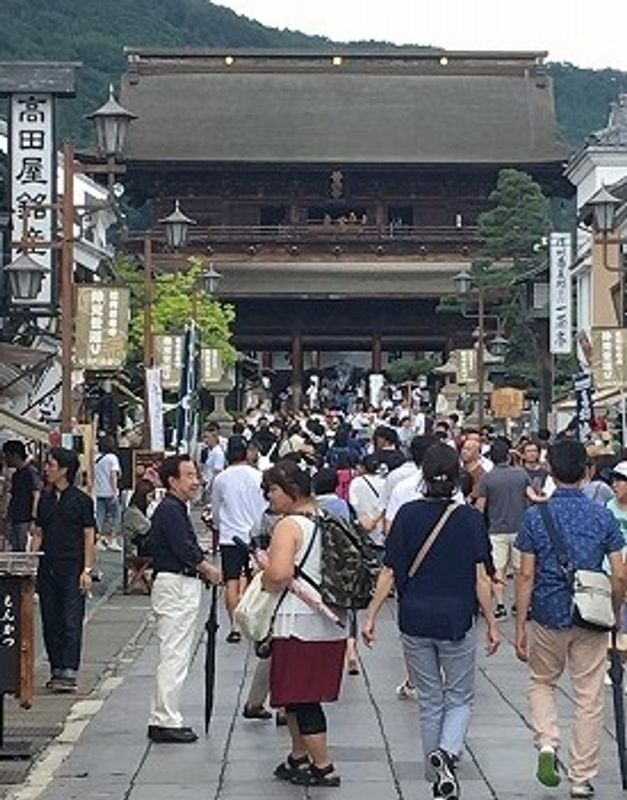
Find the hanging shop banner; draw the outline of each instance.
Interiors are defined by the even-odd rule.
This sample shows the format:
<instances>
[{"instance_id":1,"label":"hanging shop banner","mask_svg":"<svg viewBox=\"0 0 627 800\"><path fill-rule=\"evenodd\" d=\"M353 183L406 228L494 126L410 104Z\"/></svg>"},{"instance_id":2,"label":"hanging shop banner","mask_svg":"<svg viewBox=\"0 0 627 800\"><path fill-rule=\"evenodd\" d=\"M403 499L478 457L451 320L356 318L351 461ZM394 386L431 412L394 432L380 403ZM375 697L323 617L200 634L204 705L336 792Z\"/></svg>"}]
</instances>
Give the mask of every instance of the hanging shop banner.
<instances>
[{"instance_id":1,"label":"hanging shop banner","mask_svg":"<svg viewBox=\"0 0 627 800\"><path fill-rule=\"evenodd\" d=\"M523 413L525 396L523 391L514 387L503 387L492 392L490 398L491 409L494 417L501 419L516 419L521 417Z\"/></svg>"},{"instance_id":2,"label":"hanging shop banner","mask_svg":"<svg viewBox=\"0 0 627 800\"><path fill-rule=\"evenodd\" d=\"M592 383L592 376L588 373L583 373L573 376L573 380L576 402L576 418L579 441L583 443L589 442L591 435L591 428L593 416Z\"/></svg>"},{"instance_id":3,"label":"hanging shop banner","mask_svg":"<svg viewBox=\"0 0 627 800\"><path fill-rule=\"evenodd\" d=\"M595 389L600 390L621 387L625 379L625 366L627 362L627 330L618 328L608 328L604 329L592 329L592 371Z\"/></svg>"},{"instance_id":4,"label":"hanging shop banner","mask_svg":"<svg viewBox=\"0 0 627 800\"><path fill-rule=\"evenodd\" d=\"M572 297L570 267L572 260L572 239L570 234L564 233L551 233L550 238L550 350L551 354L570 354L572 347Z\"/></svg>"},{"instance_id":5,"label":"hanging shop banner","mask_svg":"<svg viewBox=\"0 0 627 800\"><path fill-rule=\"evenodd\" d=\"M206 387L219 382L222 379L224 370L221 351L213 348L201 348L201 385Z\"/></svg>"},{"instance_id":6,"label":"hanging shop banner","mask_svg":"<svg viewBox=\"0 0 627 800\"><path fill-rule=\"evenodd\" d=\"M455 354L457 369L457 384L463 384L472 383L477 381L477 351L474 349L461 349L454 352Z\"/></svg>"},{"instance_id":7,"label":"hanging shop banner","mask_svg":"<svg viewBox=\"0 0 627 800\"><path fill-rule=\"evenodd\" d=\"M130 300L130 290L124 287L96 284L77 286L77 306L75 352L74 366L92 370L117 370L124 366L127 354Z\"/></svg>"},{"instance_id":8,"label":"hanging shop banner","mask_svg":"<svg viewBox=\"0 0 627 800\"><path fill-rule=\"evenodd\" d=\"M145 369L146 392L148 405L148 421L150 436L150 449L156 451L165 451L164 417L161 378L161 369L157 367Z\"/></svg>"},{"instance_id":9,"label":"hanging shop banner","mask_svg":"<svg viewBox=\"0 0 627 800\"><path fill-rule=\"evenodd\" d=\"M161 388L169 390L178 389L180 385L182 365L183 363L183 341L184 337L181 335L170 335L158 334L153 336L155 361L156 365L161 369Z\"/></svg>"},{"instance_id":10,"label":"hanging shop banner","mask_svg":"<svg viewBox=\"0 0 627 800\"><path fill-rule=\"evenodd\" d=\"M51 94L11 94L11 134L10 138L12 239L14 243L19 242L26 232L27 238L50 243L54 235L54 212L52 208L55 199L56 151L54 140L54 99ZM36 299L27 301L13 301L38 305L50 305L53 301L52 284L52 248L43 246L27 252L33 259L50 271L44 276L41 290ZM19 256L19 249L13 248L12 258Z\"/></svg>"}]
</instances>

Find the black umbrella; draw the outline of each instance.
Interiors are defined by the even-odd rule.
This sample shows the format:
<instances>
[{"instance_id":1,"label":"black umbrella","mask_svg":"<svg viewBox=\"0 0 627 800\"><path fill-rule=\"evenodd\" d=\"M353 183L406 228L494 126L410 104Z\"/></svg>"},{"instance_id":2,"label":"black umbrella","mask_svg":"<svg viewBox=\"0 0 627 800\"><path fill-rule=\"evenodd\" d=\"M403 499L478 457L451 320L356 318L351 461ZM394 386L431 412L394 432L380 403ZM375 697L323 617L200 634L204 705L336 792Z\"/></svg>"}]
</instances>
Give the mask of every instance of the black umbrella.
<instances>
[{"instance_id":1,"label":"black umbrella","mask_svg":"<svg viewBox=\"0 0 627 800\"><path fill-rule=\"evenodd\" d=\"M624 698L623 684L624 674L622 661L617 645L617 631L613 630L611 636L610 663L609 675L612 683L616 738L622 785L623 790L627 790L627 763Z\"/></svg>"},{"instance_id":2,"label":"black umbrella","mask_svg":"<svg viewBox=\"0 0 627 800\"><path fill-rule=\"evenodd\" d=\"M217 584L213 583L211 587L211 598L209 614L205 624L206 636L206 647L204 671L205 675L205 714L204 719L206 735L208 733L214 702L216 667L216 655L217 633L219 626L217 619L218 589ZM218 548L217 531L212 528L212 554L215 558Z\"/></svg>"}]
</instances>

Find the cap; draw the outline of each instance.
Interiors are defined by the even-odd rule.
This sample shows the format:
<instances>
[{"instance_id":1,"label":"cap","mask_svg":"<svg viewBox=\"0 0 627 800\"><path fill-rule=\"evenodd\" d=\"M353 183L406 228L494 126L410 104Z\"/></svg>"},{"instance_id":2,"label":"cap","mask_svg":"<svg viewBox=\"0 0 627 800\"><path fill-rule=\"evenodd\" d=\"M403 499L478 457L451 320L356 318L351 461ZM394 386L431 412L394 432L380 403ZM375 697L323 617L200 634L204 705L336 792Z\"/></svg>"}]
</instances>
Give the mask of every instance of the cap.
<instances>
[{"instance_id":1,"label":"cap","mask_svg":"<svg viewBox=\"0 0 627 800\"><path fill-rule=\"evenodd\" d=\"M624 480L627 480L627 461L622 461L617 464L612 468L611 473L612 477Z\"/></svg>"}]
</instances>

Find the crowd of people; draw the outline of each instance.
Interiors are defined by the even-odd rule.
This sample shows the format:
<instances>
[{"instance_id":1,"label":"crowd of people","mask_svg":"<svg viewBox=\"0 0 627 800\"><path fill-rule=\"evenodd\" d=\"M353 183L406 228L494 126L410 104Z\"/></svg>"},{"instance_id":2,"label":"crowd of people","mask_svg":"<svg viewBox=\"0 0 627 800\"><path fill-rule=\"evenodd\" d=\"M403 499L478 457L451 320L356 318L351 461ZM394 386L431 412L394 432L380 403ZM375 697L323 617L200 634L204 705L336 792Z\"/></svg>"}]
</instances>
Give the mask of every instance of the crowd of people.
<instances>
[{"instance_id":1,"label":"crowd of people","mask_svg":"<svg viewBox=\"0 0 627 800\"><path fill-rule=\"evenodd\" d=\"M586 448L568 433L552 440L547 431L514 444L488 427L477 430L453 417L435 420L410 397L383 411L269 413L250 411L227 431L210 424L194 454L167 456L157 476L143 476L122 514L119 498L120 469L113 442L103 442L96 464L95 503L74 485L79 461L73 452L54 447L47 456L44 489L20 442L6 442L3 455L14 470L9 515L12 548L43 551L38 579L45 643L51 669L49 687L61 691L75 690L79 663L84 602L96 563L97 533L109 529L104 547L146 553L153 561L152 601L160 656L147 736L154 742L192 743L198 736L183 720L180 698L190 663L202 581L224 584L228 647L241 643L236 611L256 565L262 565L264 590L277 596L270 655L261 652L243 711L245 719L276 719L289 726L291 749L275 770L275 777L299 785L338 786L341 780L328 748L324 704L338 700L343 676L360 674L359 639L369 647L376 645L378 612L394 596L406 674L398 675L397 698L418 701L426 777L436 798L459 798L458 768L472 714L476 657L480 634L489 656L501 646L499 621L515 616L516 654L529 668L531 717L538 755L537 778L546 787L556 786L561 779L556 756L560 741L555 694L558 678L568 669L573 686L575 709L567 775L572 797L592 797L599 768L608 632L579 626L573 614L572 589L555 550L549 524L558 527L574 569L608 573L617 623L627 633L623 602L627 585L623 555L627 534L627 459L605 442ZM326 608L320 595L324 557L319 514L331 515L367 539L381 566L369 608L362 613ZM219 551L220 569L200 548L189 510L200 496ZM292 588L297 575L307 576L314 602Z\"/></svg>"}]
</instances>

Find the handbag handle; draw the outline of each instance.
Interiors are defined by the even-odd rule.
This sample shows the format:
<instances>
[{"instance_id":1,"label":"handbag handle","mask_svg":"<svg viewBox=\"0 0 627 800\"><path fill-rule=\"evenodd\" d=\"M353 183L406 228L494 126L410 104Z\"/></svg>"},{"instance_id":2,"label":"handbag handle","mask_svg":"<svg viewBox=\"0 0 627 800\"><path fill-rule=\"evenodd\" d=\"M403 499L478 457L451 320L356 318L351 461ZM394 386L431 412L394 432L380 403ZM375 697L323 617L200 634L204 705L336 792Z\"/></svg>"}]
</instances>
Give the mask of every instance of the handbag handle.
<instances>
[{"instance_id":1,"label":"handbag handle","mask_svg":"<svg viewBox=\"0 0 627 800\"><path fill-rule=\"evenodd\" d=\"M449 519L457 507L457 503L451 503L444 511L418 552L409 570L408 577L413 578Z\"/></svg>"}]
</instances>

